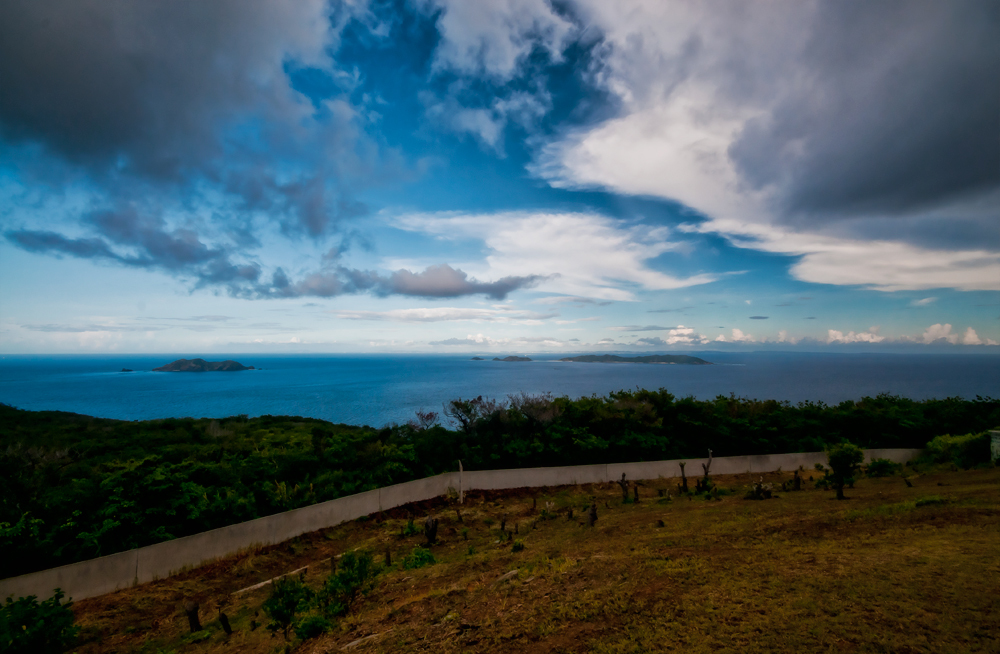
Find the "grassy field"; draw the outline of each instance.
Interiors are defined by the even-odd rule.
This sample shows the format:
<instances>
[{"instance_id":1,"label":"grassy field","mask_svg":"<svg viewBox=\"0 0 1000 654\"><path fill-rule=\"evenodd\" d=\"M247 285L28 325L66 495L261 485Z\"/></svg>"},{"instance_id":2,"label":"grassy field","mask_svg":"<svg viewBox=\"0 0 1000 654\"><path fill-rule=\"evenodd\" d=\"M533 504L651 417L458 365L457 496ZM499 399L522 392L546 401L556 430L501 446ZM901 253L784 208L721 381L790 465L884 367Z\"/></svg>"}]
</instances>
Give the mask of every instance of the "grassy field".
<instances>
[{"instance_id":1,"label":"grassy field","mask_svg":"<svg viewBox=\"0 0 1000 654\"><path fill-rule=\"evenodd\" d=\"M418 527L427 514L440 517L440 543L430 548L437 563L405 570L400 561L424 540L421 534L401 538L407 509L350 523L154 583L73 604L83 639L79 654L106 652L401 652L649 652L1000 652L1000 470L906 472L912 488L900 477L859 480L846 501L836 501L831 490L779 491L791 474L765 474L764 481L778 486L777 499L748 501L742 495L758 475L714 478L724 492L716 500L677 498L676 479L641 483L639 504L623 504L619 486L611 484L467 495L462 506L453 498L411 506ZM269 633L261 606L271 587L233 594L260 581L307 566L304 579L317 589L332 568L328 558L356 548L371 549L381 566L387 549L394 563L381 571L376 588L328 633L306 642ZM200 602L203 632L190 636L182 604L191 599ZM594 528L587 526L585 509L595 498L599 517ZM217 619L221 606L236 632L227 638ZM503 516L523 550L499 535Z\"/></svg>"}]
</instances>

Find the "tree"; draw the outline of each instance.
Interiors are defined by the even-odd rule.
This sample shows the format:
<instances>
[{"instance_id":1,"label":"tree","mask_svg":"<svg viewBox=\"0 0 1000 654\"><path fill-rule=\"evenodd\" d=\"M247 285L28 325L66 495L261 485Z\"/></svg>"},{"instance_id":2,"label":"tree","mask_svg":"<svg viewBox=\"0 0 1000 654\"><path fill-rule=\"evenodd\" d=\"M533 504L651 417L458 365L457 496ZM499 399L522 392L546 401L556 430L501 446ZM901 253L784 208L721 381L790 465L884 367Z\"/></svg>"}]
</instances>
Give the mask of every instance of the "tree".
<instances>
[{"instance_id":1,"label":"tree","mask_svg":"<svg viewBox=\"0 0 1000 654\"><path fill-rule=\"evenodd\" d=\"M293 577L287 577L282 579L274 579L271 596L264 602L262 608L271 619L268 628L273 631L281 629L287 641L289 628L294 624L297 613L308 608L313 593L302 581Z\"/></svg>"},{"instance_id":2,"label":"tree","mask_svg":"<svg viewBox=\"0 0 1000 654\"><path fill-rule=\"evenodd\" d=\"M329 576L319 594L319 602L326 614L330 616L338 616L347 614L358 597L369 592L374 588L378 574L373 555L367 551L349 551L342 556L338 571Z\"/></svg>"},{"instance_id":3,"label":"tree","mask_svg":"<svg viewBox=\"0 0 1000 654\"><path fill-rule=\"evenodd\" d=\"M837 492L837 500L844 500L843 487L856 473L864 458L864 451L855 445L845 442L831 447L827 450L828 462L831 469L830 480Z\"/></svg>"}]
</instances>

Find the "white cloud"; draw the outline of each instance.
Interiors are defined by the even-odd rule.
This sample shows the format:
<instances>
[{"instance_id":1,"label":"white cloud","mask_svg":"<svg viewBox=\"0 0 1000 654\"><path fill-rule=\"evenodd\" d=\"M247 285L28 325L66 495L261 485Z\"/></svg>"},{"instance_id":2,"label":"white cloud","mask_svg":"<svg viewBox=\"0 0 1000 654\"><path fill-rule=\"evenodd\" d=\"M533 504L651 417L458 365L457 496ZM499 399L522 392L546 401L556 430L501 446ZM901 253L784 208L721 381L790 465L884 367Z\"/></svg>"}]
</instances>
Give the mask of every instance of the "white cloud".
<instances>
[{"instance_id":1,"label":"white cloud","mask_svg":"<svg viewBox=\"0 0 1000 654\"><path fill-rule=\"evenodd\" d=\"M790 269L792 276L803 281L818 283L862 286L883 291L918 290L946 287L962 290L1000 290L1000 254L983 250L969 251L932 250L901 242L887 241L866 241L815 233L797 232L779 226L725 219L714 219L699 225L682 226L681 230L721 234L736 246L801 257Z\"/></svg>"},{"instance_id":2,"label":"white cloud","mask_svg":"<svg viewBox=\"0 0 1000 654\"><path fill-rule=\"evenodd\" d=\"M393 224L404 229L431 234L443 239L470 238L481 239L489 250L482 272L470 264L461 264L478 275L499 277L530 275L549 276L539 287L543 291L608 300L633 300L635 289L666 290L707 283L717 279L713 274L701 274L680 278L650 268L646 261L677 248L678 244L669 240L670 229L643 225L626 225L601 215L586 213L507 212L495 214L466 214L450 213L405 215L394 219Z\"/></svg>"},{"instance_id":3,"label":"white cloud","mask_svg":"<svg viewBox=\"0 0 1000 654\"><path fill-rule=\"evenodd\" d=\"M477 321L528 324L539 324L543 321L559 315L555 313L541 313L518 310L511 308L496 308L492 309L447 307L401 309L384 311L364 311L336 310L329 312L343 319L354 320L405 322Z\"/></svg>"},{"instance_id":4,"label":"white cloud","mask_svg":"<svg viewBox=\"0 0 1000 654\"><path fill-rule=\"evenodd\" d=\"M911 306L925 306L930 304L936 301L938 299L935 297L928 297L919 300L915 300L911 302Z\"/></svg>"},{"instance_id":5,"label":"white cloud","mask_svg":"<svg viewBox=\"0 0 1000 654\"><path fill-rule=\"evenodd\" d=\"M450 69L467 74L482 74L505 82L515 76L520 66L535 48L546 50L554 60L559 61L570 36L575 30L573 24L558 14L547 0L492 0L488 2L470 2L466 0L429 0L426 4L441 11L437 24L441 39L435 52L434 66L436 70Z\"/></svg>"},{"instance_id":6,"label":"white cloud","mask_svg":"<svg viewBox=\"0 0 1000 654\"><path fill-rule=\"evenodd\" d=\"M884 341L886 337L878 335L879 327L874 325L866 332L857 332L851 331L846 334L838 330L828 329L828 334L827 343L878 343Z\"/></svg>"},{"instance_id":7,"label":"white cloud","mask_svg":"<svg viewBox=\"0 0 1000 654\"><path fill-rule=\"evenodd\" d=\"M924 343L928 344L938 340L943 340L953 344L957 343L960 335L951 333L952 328L952 324L942 324L938 323L927 328L920 339Z\"/></svg>"},{"instance_id":8,"label":"white cloud","mask_svg":"<svg viewBox=\"0 0 1000 654\"><path fill-rule=\"evenodd\" d=\"M728 340L724 335L720 335L714 339L717 342L756 342L756 339L752 335L744 333L741 329L733 328L731 331L731 336Z\"/></svg>"},{"instance_id":9,"label":"white cloud","mask_svg":"<svg viewBox=\"0 0 1000 654\"><path fill-rule=\"evenodd\" d=\"M962 339L962 343L968 345L980 345L984 343L980 338L976 332L972 327L968 327Z\"/></svg>"}]
</instances>

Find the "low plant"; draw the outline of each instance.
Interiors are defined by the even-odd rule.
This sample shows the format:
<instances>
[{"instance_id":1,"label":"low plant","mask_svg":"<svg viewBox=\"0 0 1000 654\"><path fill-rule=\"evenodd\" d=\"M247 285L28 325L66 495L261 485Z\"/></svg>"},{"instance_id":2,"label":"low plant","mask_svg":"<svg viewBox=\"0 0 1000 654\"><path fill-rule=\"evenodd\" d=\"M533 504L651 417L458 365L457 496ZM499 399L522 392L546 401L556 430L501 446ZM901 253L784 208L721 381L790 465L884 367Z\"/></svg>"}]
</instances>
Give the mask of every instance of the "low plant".
<instances>
[{"instance_id":1,"label":"low plant","mask_svg":"<svg viewBox=\"0 0 1000 654\"><path fill-rule=\"evenodd\" d=\"M409 554L404 557L402 562L403 568L408 570L415 569L434 564L437 562L430 550L426 548L418 546Z\"/></svg>"},{"instance_id":2,"label":"low plant","mask_svg":"<svg viewBox=\"0 0 1000 654\"><path fill-rule=\"evenodd\" d=\"M22 597L16 600L7 597L6 603L0 607L0 650L6 654L60 654L70 648L75 641L80 629L73 624L74 616L70 608L73 602L59 603L65 594L57 588L52 597L39 603L36 596Z\"/></svg>"},{"instance_id":3,"label":"low plant","mask_svg":"<svg viewBox=\"0 0 1000 654\"><path fill-rule=\"evenodd\" d=\"M522 551L526 548L521 540L515 540L512 546L512 552L516 553Z\"/></svg>"}]
</instances>

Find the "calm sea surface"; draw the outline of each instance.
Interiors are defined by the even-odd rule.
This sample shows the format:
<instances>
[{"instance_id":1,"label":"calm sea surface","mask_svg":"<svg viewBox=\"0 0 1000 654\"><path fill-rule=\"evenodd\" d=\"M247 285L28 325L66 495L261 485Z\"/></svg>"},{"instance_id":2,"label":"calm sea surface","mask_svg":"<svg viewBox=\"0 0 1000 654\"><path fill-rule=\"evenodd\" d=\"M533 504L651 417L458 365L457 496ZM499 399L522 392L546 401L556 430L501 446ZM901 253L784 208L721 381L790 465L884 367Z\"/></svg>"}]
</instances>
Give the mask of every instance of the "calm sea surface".
<instances>
[{"instance_id":1,"label":"calm sea surface","mask_svg":"<svg viewBox=\"0 0 1000 654\"><path fill-rule=\"evenodd\" d=\"M815 400L830 403L886 392L918 399L953 396L969 398L980 396L1000 397L1000 356L879 354L746 353L694 353L719 366L561 363L552 355L537 355L532 362L516 363L469 360L469 356L369 355L290 356L237 354L204 356L210 360L233 359L264 370L226 373L155 373L149 371L182 355L60 356L0 356L0 402L25 409L66 411L128 420L170 417L221 417L239 414L302 415L351 424L381 425L410 420L417 409L440 411L444 402L460 397L500 397L521 392L579 397L625 389L665 387L676 395L708 399L720 394L792 401Z\"/></svg>"}]
</instances>

